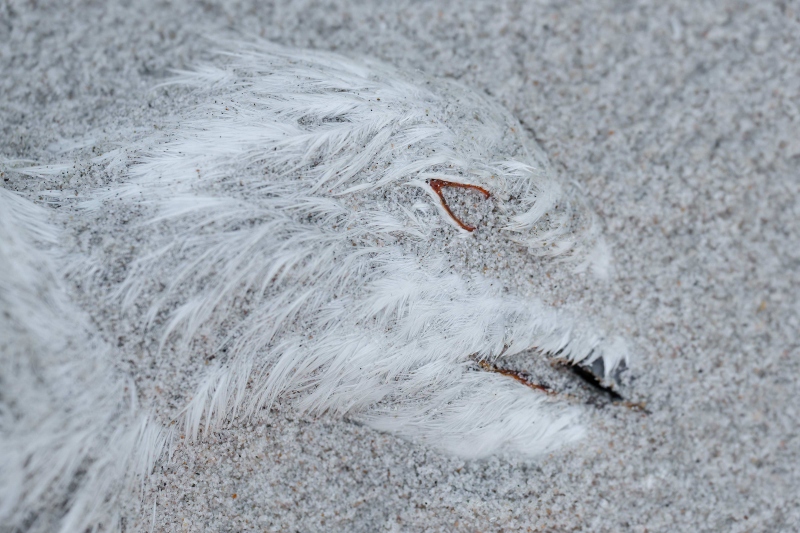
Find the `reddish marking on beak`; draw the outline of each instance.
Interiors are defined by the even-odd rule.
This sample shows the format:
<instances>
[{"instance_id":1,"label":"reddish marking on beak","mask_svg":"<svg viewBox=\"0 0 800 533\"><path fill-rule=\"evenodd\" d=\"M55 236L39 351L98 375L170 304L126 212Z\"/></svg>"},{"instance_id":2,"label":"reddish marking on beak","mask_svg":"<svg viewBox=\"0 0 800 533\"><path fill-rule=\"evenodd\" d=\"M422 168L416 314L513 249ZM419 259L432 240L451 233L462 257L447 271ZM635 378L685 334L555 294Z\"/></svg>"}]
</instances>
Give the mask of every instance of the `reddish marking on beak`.
<instances>
[{"instance_id":1,"label":"reddish marking on beak","mask_svg":"<svg viewBox=\"0 0 800 533\"><path fill-rule=\"evenodd\" d=\"M474 231L476 227L469 226L462 221L452 212L447 203L442 192L443 187L450 187L474 190L481 193L487 200L491 195L487 190L479 186L446 181L437 179L431 179L429 184L435 193L439 196L442 206L451 218L463 229L470 232Z\"/></svg>"},{"instance_id":2,"label":"reddish marking on beak","mask_svg":"<svg viewBox=\"0 0 800 533\"><path fill-rule=\"evenodd\" d=\"M557 394L547 386L533 382L524 374L520 372L512 370L503 369L485 360L479 360L478 363L480 367L484 370L500 374L509 377L530 388L544 393L550 395L554 395Z\"/></svg>"}]
</instances>

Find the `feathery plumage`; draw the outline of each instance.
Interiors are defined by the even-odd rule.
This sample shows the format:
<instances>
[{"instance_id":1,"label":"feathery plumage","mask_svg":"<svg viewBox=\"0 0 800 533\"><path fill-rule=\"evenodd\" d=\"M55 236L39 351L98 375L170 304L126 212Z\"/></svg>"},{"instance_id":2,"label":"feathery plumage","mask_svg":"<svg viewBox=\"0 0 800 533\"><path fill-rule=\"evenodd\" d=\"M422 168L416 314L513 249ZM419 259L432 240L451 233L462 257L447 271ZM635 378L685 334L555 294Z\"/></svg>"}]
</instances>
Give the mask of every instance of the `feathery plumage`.
<instances>
[{"instance_id":1,"label":"feathery plumage","mask_svg":"<svg viewBox=\"0 0 800 533\"><path fill-rule=\"evenodd\" d=\"M523 290L526 266L559 262L574 275L603 274L609 259L594 217L573 185L557 181L543 153L506 110L453 82L402 73L373 61L352 61L330 53L288 50L265 44L240 44L216 63L180 73L171 83L190 90L197 104L177 113L169 128L94 159L94 166L119 175L106 187L86 192L68 220L8 193L0 194L0 259L5 270L21 273L4 279L0 302L16 319L4 325L2 419L5 446L34 458L53 453L69 463L44 473L31 466L12 472L24 458L3 454L2 516L21 521L22 511L34 513L41 493L61 493L75 470L89 464L117 484L127 479L133 457L153 459L169 435L160 428L175 418L191 440L234 417L251 416L289 392L299 411L337 413L471 459L501 452L535 455L576 438L581 432L575 408L555 402L499 374L482 371L476 363L534 350L579 363L602 359L607 376L627 356L623 342L570 313L545 305L532 290ZM66 298L77 284L96 301L97 321L85 319ZM129 339L115 349L92 337L92 327ZM52 220L63 221L72 244L59 251ZM38 357L48 358L47 369L38 389L25 389L36 380ZM135 368L121 380L117 352L125 352ZM12 499L6 471L24 488L21 502ZM102 486L83 480L84 493L97 495ZM24 262L51 265L34 276ZM99 456L86 450L124 441ZM27 169L39 175L64 171L61 167ZM13 414L16 403L31 397L22 415ZM69 512L87 515L73 495ZM431 181L448 185L437 192ZM155 383L170 396L154 392Z\"/></svg>"}]
</instances>

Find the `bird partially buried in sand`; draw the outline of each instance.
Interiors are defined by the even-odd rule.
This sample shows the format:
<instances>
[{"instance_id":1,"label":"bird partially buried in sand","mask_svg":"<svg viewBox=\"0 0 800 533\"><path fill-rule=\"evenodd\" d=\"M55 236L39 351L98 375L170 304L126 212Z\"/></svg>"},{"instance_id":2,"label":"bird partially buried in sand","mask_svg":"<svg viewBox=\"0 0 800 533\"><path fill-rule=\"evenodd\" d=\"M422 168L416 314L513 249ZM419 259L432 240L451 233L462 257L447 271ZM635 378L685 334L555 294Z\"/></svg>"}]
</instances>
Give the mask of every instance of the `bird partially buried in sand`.
<instances>
[{"instance_id":1,"label":"bird partially buried in sand","mask_svg":"<svg viewBox=\"0 0 800 533\"><path fill-rule=\"evenodd\" d=\"M82 184L71 198L54 191L39 203L0 189L0 268L9 273L0 283L0 305L9 318L3 323L2 467L2 516L11 521L40 512L60 495L69 502L59 527L84 526L113 518L113 497L98 505L97 494L118 494L133 472L144 476L167 442L179 433L191 440L226 423L261 413L280 397L302 412L331 412L469 459L503 452L533 456L580 437L579 409L536 373L537 366L582 368L605 388L628 357L623 339L574 311L545 303L554 281L581 278L586 285L609 269L609 253L594 215L573 184L558 181L541 149L506 110L454 82L401 73L377 62L349 60L333 54L240 43L214 63L181 73L166 87L184 100L167 127L148 135L122 133L119 148L74 164L15 170L48 179L72 179ZM23 489L15 496L7 486L12 478ZM531 365L519 369L506 362L522 360ZM57 492L76 479L71 494Z\"/></svg>"}]
</instances>

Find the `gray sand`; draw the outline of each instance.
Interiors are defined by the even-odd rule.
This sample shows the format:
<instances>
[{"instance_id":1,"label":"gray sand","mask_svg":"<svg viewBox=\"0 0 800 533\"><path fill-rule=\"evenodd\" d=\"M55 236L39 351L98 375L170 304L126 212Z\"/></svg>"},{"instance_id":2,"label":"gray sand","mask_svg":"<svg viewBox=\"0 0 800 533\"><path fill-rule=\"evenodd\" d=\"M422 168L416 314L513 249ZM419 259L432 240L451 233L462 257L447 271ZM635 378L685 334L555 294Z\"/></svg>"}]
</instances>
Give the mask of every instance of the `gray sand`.
<instances>
[{"instance_id":1,"label":"gray sand","mask_svg":"<svg viewBox=\"0 0 800 533\"><path fill-rule=\"evenodd\" d=\"M144 497L145 515L129 515L127 526L160 531L496 531L794 531L800 528L800 442L794 398L800 395L800 350L796 339L800 318L800 205L800 5L787 3L681 2L581 2L567 8L529 3L474 1L463 6L397 1L374 7L358 2L210 3L171 6L165 3L13 2L0 3L0 157L45 163L61 161L60 152L83 142L103 150L123 126L151 132L180 99L151 88L169 75L168 69L188 67L217 47L206 38L260 36L279 43L378 58L403 68L455 79L502 102L541 143L558 173L581 184L604 223L617 265L607 306L631 317L626 335L635 343L631 388L636 399L647 404L649 416L623 409L605 409L590 413L591 432L582 443L534 461L503 457L471 463L335 418L297 418L282 404L254 425L234 425L191 447L178 444L169 459L160 462ZM3 186L35 197L37 181L8 173Z\"/></svg>"}]
</instances>

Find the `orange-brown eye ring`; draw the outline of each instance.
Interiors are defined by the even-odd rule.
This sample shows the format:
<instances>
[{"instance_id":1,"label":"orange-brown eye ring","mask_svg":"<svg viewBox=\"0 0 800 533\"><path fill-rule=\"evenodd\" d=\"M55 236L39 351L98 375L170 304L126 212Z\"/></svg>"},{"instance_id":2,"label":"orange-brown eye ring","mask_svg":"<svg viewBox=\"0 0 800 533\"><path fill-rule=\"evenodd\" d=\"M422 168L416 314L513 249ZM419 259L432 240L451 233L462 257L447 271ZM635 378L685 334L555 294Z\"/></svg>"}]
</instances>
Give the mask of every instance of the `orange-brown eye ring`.
<instances>
[{"instance_id":1,"label":"orange-brown eye ring","mask_svg":"<svg viewBox=\"0 0 800 533\"><path fill-rule=\"evenodd\" d=\"M442 192L443 187L450 187L474 190L480 192L487 200L491 195L487 190L479 186L436 179L430 179L429 184L433 191L439 196L442 206L449 216L455 221L458 226L469 232L475 231L476 227L470 226L461 221L450 209Z\"/></svg>"}]
</instances>

